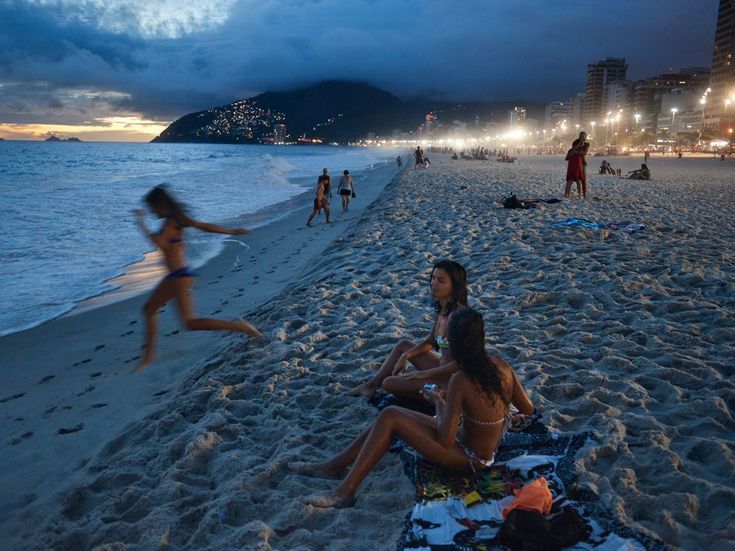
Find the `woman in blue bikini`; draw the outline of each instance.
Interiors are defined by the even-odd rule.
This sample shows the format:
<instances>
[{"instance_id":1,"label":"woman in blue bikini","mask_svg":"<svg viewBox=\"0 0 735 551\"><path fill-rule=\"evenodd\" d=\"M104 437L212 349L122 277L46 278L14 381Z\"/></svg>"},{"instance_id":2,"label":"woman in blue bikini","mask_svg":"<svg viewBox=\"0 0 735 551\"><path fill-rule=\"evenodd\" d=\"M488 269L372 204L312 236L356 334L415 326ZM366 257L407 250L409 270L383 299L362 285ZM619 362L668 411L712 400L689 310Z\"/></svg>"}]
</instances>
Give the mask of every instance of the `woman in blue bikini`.
<instances>
[{"instance_id":1,"label":"woman in blue bikini","mask_svg":"<svg viewBox=\"0 0 735 551\"><path fill-rule=\"evenodd\" d=\"M436 318L430 335L418 344L405 338L395 346L378 371L370 380L358 386L348 393L353 396L372 396L379 387L394 394L412 398L416 398L426 382L431 382L445 389L450 377L458 369L449 352L449 346L446 336L449 316L454 309L467 305L467 278L465 269L458 263L450 260L440 260L433 267L430 278L430 287L436 313ZM407 369L409 361L414 366L414 370Z\"/></svg>"},{"instance_id":2,"label":"woman in blue bikini","mask_svg":"<svg viewBox=\"0 0 735 551\"><path fill-rule=\"evenodd\" d=\"M317 507L348 507L354 504L356 490L372 469L387 452L394 438L399 436L425 458L443 468L454 472L473 472L490 467L508 424L511 403L523 414L530 415L533 411L533 405L512 368L500 357L488 355L485 349L484 321L478 312L467 307L454 310L449 320L448 337L452 356L460 369L450 379L447 392L436 389L427 389L421 394L437 408L435 417L397 406L390 406L382 410L373 424L361 433L346 449L328 461L321 463L290 463L289 468L294 472L311 476L337 477L351 464L351 469L335 490L324 495L308 498L307 503Z\"/></svg>"},{"instance_id":3,"label":"woman in blue bikini","mask_svg":"<svg viewBox=\"0 0 735 551\"><path fill-rule=\"evenodd\" d=\"M187 215L185 207L174 198L163 185L158 185L146 195L145 201L151 212L165 221L158 233L151 232L145 224L145 211L140 209L134 211L139 226L143 232L162 251L169 273L156 287L143 307L146 323L146 332L144 348L140 361L134 371L140 371L145 368L153 361L155 354L155 340L157 329L157 313L160 308L172 299L176 299L181 317L187 330L226 330L238 332L257 337L263 336L253 325L242 319L234 322L210 318L195 318L193 301L189 293L195 274L186 264L184 253L183 230L188 227L193 227L203 231L231 235L243 235L249 232L244 229L226 229L216 225L197 221Z\"/></svg>"}]
</instances>

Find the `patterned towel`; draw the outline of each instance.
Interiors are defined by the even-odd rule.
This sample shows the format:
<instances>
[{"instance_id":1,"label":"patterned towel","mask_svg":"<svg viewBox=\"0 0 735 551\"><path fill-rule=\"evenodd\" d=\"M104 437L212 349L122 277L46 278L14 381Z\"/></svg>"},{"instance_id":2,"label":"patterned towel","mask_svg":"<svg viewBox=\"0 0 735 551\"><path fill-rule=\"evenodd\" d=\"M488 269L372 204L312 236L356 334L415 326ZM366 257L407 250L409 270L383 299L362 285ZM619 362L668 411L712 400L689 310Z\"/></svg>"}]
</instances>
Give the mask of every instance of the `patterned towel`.
<instances>
[{"instance_id":1,"label":"patterned towel","mask_svg":"<svg viewBox=\"0 0 735 551\"><path fill-rule=\"evenodd\" d=\"M587 538L569 549L579 550L613 551L666 550L662 542L615 521L606 511L595 494L575 485L575 454L593 437L591 433L563 434L550 431L540 420L540 415L519 419L505 436L497 452L495 465L482 472L467 475L448 472L422 458L404 442L397 438L391 449L399 454L404 464L404 472L414 484L416 493L414 507L406 518L404 529L397 545L398 550L448 551L453 550L487 550L506 549L497 542L497 535L504 521L501 511L513 500L513 491L540 477L544 477L554 498L550 518L572 506L589 526ZM379 409L391 404L409 405L389 396L373 401ZM478 492L484 501L467 507L462 499L473 491Z\"/></svg>"}]
</instances>

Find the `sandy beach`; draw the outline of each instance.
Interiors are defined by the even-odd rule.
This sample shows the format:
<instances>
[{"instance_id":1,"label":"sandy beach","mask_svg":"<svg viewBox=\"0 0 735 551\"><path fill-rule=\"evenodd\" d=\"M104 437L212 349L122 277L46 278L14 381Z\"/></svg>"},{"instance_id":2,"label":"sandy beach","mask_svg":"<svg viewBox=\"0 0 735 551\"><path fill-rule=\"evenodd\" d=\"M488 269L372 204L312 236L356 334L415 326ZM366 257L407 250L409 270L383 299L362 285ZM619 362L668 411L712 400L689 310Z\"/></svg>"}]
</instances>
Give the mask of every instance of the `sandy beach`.
<instances>
[{"instance_id":1,"label":"sandy beach","mask_svg":"<svg viewBox=\"0 0 735 551\"><path fill-rule=\"evenodd\" d=\"M3 361L0 413L4 428L0 469L0 533L10 549L123 549L393 549L413 501L412 488L395 456L385 457L361 487L354 509L317 510L303 504L302 497L334 486L334 482L294 475L284 468L288 459L322 459L344 447L377 413L365 400L348 397L346 391L369 376L400 338L423 338L432 323L427 277L434 261L447 257L462 263L468 271L471 304L485 315L489 345L513 365L549 425L560 431L593 431L600 441L578 452L579 483L596 494L618 520L680 549L734 549L735 405L735 307L733 163L702 159L651 159L652 182L594 175L599 159L590 159L589 200L572 199L527 210L499 209L493 202L511 192L530 198L562 197L565 165L561 158L523 157L515 164L453 160L432 152L429 170L383 168L372 173L344 218L335 199L336 224L303 228L308 208L244 237L251 250L233 244L201 270L195 291L200 312L228 318L246 315L270 338L266 343L223 334L184 333L170 309L162 317L158 363L139 376L130 375L141 339L139 310L145 297L132 298L0 339ZM637 233L552 225L571 217L646 225ZM641 158L611 158L624 173L640 166Z\"/></svg>"}]
</instances>

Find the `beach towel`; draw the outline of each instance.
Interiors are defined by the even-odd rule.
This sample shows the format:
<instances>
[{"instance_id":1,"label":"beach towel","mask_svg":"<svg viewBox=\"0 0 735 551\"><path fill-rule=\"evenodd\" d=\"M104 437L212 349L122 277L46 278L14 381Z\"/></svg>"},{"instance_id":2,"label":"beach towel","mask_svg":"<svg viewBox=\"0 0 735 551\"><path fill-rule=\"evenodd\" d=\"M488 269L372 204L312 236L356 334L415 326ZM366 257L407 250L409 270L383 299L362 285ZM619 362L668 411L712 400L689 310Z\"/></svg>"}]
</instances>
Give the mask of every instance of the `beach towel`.
<instances>
[{"instance_id":1,"label":"beach towel","mask_svg":"<svg viewBox=\"0 0 735 551\"><path fill-rule=\"evenodd\" d=\"M573 217L565 220L554 222L553 227L562 227L573 226L594 229L605 230L622 231L626 233L631 234L641 231L645 229L645 225L629 221L602 223L580 218Z\"/></svg>"},{"instance_id":2,"label":"beach towel","mask_svg":"<svg viewBox=\"0 0 735 551\"><path fill-rule=\"evenodd\" d=\"M515 193L503 199L496 199L494 202L495 205L510 209L528 209L535 208L539 203L551 204L558 203L561 201L555 198L547 199L536 199L526 198L518 199Z\"/></svg>"},{"instance_id":3,"label":"beach towel","mask_svg":"<svg viewBox=\"0 0 735 551\"><path fill-rule=\"evenodd\" d=\"M576 453L593 436L589 433L567 434L551 432L537 420L521 432L508 432L497 452L495 465L473 476L450 473L425 460L406 444L398 441L394 445L404 463L404 471L415 486L415 503L407 518L397 547L401 550L465 550L498 549L500 545L500 531L505 521L502 511L515 500L514 492L530 482L544 478L553 499L547 519L551 521L563 513L568 518L582 519L585 524L582 539L574 545L573 549L604 551L620 550L664 550L663 543L612 520L593 493L576 487L574 461ZM467 506L465 497L476 491L483 501ZM561 518L557 530L563 530L565 518Z\"/></svg>"},{"instance_id":4,"label":"beach towel","mask_svg":"<svg viewBox=\"0 0 735 551\"><path fill-rule=\"evenodd\" d=\"M390 451L399 454L406 474L415 487L414 506L405 518L403 531L397 543L397 550L443 551L508 549L500 546L501 529L505 521L503 509L509 507L515 498L514 492L542 477L552 497L550 513L546 518L555 523L554 532L575 540L581 529L583 536L572 548L576 550L612 551L663 551L667 548L661 541L614 520L594 493L576 485L575 455L594 436L590 433L560 433L550 431L541 420L541 413L529 416L515 416L496 453L496 463L488 469L472 474L450 473L426 460L401 439L394 439ZM379 409L392 405L413 407L428 414L434 413L428 402L402 399L387 393L378 393L369 401ZM580 519L586 526L580 527Z\"/></svg>"}]
</instances>

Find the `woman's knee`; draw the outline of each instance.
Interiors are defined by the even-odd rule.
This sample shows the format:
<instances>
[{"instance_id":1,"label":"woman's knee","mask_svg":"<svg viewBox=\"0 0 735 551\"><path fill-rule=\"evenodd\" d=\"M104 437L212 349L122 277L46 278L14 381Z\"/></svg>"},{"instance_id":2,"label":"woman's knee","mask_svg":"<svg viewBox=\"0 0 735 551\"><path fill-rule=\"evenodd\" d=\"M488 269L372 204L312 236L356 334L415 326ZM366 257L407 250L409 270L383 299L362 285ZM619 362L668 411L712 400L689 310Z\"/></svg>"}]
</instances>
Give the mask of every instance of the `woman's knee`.
<instances>
[{"instance_id":1,"label":"woman's knee","mask_svg":"<svg viewBox=\"0 0 735 551\"><path fill-rule=\"evenodd\" d=\"M184 319L184 328L187 330L196 330L200 328L200 320L196 318L188 318Z\"/></svg>"},{"instance_id":2,"label":"woman's knee","mask_svg":"<svg viewBox=\"0 0 735 551\"><path fill-rule=\"evenodd\" d=\"M149 301L147 301L144 305L142 309L143 310L143 314L147 317L151 317L156 315L158 310L158 307L153 303Z\"/></svg>"},{"instance_id":3,"label":"woman's knee","mask_svg":"<svg viewBox=\"0 0 735 551\"><path fill-rule=\"evenodd\" d=\"M390 425L394 423L401 415L401 408L398 406L389 406L380 411L376 419L375 423L382 425Z\"/></svg>"},{"instance_id":4,"label":"woman's knee","mask_svg":"<svg viewBox=\"0 0 735 551\"><path fill-rule=\"evenodd\" d=\"M402 353L407 351L415 346L413 342L407 339L403 339L396 345L395 349L401 352Z\"/></svg>"}]
</instances>

